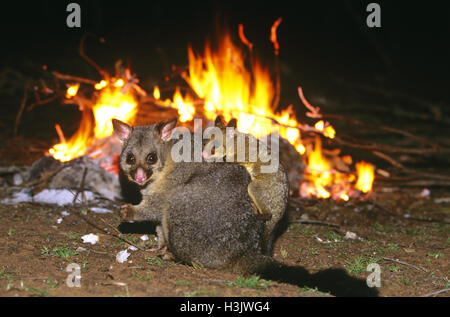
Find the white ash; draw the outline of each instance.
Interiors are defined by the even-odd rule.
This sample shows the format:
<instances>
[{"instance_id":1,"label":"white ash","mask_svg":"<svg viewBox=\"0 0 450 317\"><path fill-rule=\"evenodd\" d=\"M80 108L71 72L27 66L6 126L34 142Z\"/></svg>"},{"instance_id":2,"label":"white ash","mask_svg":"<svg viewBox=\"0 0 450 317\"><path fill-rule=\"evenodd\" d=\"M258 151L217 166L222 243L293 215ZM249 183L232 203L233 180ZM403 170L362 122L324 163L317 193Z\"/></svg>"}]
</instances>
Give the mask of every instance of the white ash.
<instances>
[{"instance_id":1,"label":"white ash","mask_svg":"<svg viewBox=\"0 0 450 317\"><path fill-rule=\"evenodd\" d=\"M90 234L82 236L81 238L83 241L83 243L89 243L93 245L94 245L99 241L99 237L96 235L92 233L90 233Z\"/></svg>"},{"instance_id":2,"label":"white ash","mask_svg":"<svg viewBox=\"0 0 450 317\"><path fill-rule=\"evenodd\" d=\"M94 193L99 196L106 199L111 200L121 199L120 186L117 175L106 171L101 166L97 164L97 161L85 156L66 163L62 163L50 157L44 156L34 162L24 174L24 182L40 181L41 175L50 174L57 171L55 175L48 179L47 189L70 189L76 193L82 185L84 190ZM83 182L83 174L85 176Z\"/></svg>"},{"instance_id":3,"label":"white ash","mask_svg":"<svg viewBox=\"0 0 450 317\"><path fill-rule=\"evenodd\" d=\"M105 208L97 207L90 207L89 209L95 213L103 214L108 213L113 213L113 211L109 209Z\"/></svg>"},{"instance_id":4,"label":"white ash","mask_svg":"<svg viewBox=\"0 0 450 317\"><path fill-rule=\"evenodd\" d=\"M13 193L11 197L6 198L0 201L0 203L7 204L13 204L26 202L64 206L73 204L73 200L76 193L72 191L65 189L45 189L37 194L33 196L31 191L27 189L23 189ZM89 191L86 191L79 194L75 202L76 204L90 202L95 201L96 197L95 194ZM83 198L83 194L84 193L84 201Z\"/></svg>"},{"instance_id":5,"label":"white ash","mask_svg":"<svg viewBox=\"0 0 450 317\"><path fill-rule=\"evenodd\" d=\"M116 259L118 261L116 262L123 263L127 260L130 255L130 252L129 254L128 249L121 251L116 255Z\"/></svg>"},{"instance_id":6,"label":"white ash","mask_svg":"<svg viewBox=\"0 0 450 317\"><path fill-rule=\"evenodd\" d=\"M54 204L60 206L72 205L76 192L65 189L45 189L33 197L32 198L32 202L46 204ZM89 191L85 191L79 193L77 198L74 204L77 204L95 201L96 197L95 194Z\"/></svg>"},{"instance_id":7,"label":"white ash","mask_svg":"<svg viewBox=\"0 0 450 317\"><path fill-rule=\"evenodd\" d=\"M149 239L148 235L144 235L139 238L143 241L148 241Z\"/></svg>"},{"instance_id":8,"label":"white ash","mask_svg":"<svg viewBox=\"0 0 450 317\"><path fill-rule=\"evenodd\" d=\"M29 190L23 189L19 191L13 193L11 197L8 197L2 200L0 200L0 203L5 204L14 204L24 202L31 202L32 198L31 193Z\"/></svg>"},{"instance_id":9,"label":"white ash","mask_svg":"<svg viewBox=\"0 0 450 317\"><path fill-rule=\"evenodd\" d=\"M115 174L109 173L91 159L87 157L83 157L78 159L71 161L68 166L64 168L53 177L49 183L48 188L53 188L57 189L66 188L79 188L82 183L82 178L86 168L86 172L83 187L87 190L98 193L101 196L110 200L121 199L120 190L120 186L118 178Z\"/></svg>"}]
</instances>

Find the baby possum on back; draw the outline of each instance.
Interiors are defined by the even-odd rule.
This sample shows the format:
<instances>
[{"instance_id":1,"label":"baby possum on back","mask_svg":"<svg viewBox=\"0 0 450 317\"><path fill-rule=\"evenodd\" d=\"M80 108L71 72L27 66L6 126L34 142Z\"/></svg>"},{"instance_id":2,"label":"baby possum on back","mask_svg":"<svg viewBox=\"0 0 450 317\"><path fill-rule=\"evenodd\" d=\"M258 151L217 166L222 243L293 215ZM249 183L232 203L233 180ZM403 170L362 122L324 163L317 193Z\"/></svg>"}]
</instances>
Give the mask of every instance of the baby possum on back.
<instances>
[{"instance_id":1,"label":"baby possum on back","mask_svg":"<svg viewBox=\"0 0 450 317\"><path fill-rule=\"evenodd\" d=\"M231 157L233 161L245 167L251 178L251 181L247 188L248 193L256 207L258 214L264 219L268 219L265 228L263 250L265 254L271 254L275 238L275 228L285 214L287 208L289 193L289 185L287 176L280 162L278 167L274 172L266 173L262 171L261 167L268 164L261 161L259 156L254 160L250 160L250 146L253 144L261 153L262 142L251 135L238 132L236 119L233 119L225 126L220 115L215 119L215 126L221 129L222 140L216 140L213 134L210 140L206 145L202 154L204 158L210 159L219 158L226 156ZM237 149L238 145L237 137L245 137L243 149ZM245 151L243 160L239 163L237 154L240 150ZM231 146L225 143L232 142ZM218 148L211 148L215 145ZM214 153L210 152L214 149Z\"/></svg>"},{"instance_id":2,"label":"baby possum on back","mask_svg":"<svg viewBox=\"0 0 450 317\"><path fill-rule=\"evenodd\" d=\"M264 230L264 221L255 215L247 189L250 179L244 168L236 164L223 164L199 162L174 162L170 152L175 140L169 140L177 121L173 121L142 127L131 127L115 119L114 124L115 132L124 143L124 147L120 159L120 163L130 179L141 185L143 198L139 205L122 205L121 216L126 221L151 221L161 224L163 236L168 249L178 260L189 264L196 263L206 267L228 269L239 271L253 271L254 267L267 260L254 261L262 252L262 238Z\"/></svg>"}]
</instances>

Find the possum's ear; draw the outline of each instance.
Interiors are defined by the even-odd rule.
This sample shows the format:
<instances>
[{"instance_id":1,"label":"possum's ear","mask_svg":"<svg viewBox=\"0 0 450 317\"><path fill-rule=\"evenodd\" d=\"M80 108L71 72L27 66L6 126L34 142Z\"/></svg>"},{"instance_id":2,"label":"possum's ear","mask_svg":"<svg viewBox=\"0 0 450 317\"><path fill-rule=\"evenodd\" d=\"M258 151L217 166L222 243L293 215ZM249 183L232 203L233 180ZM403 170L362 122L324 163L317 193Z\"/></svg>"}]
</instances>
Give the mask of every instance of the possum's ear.
<instances>
[{"instance_id":1,"label":"possum's ear","mask_svg":"<svg viewBox=\"0 0 450 317\"><path fill-rule=\"evenodd\" d=\"M220 115L218 115L215 120L214 126L217 127L221 128L221 129L225 127L224 125L224 121L222 116Z\"/></svg>"},{"instance_id":2,"label":"possum's ear","mask_svg":"<svg viewBox=\"0 0 450 317\"><path fill-rule=\"evenodd\" d=\"M238 128L237 127L237 121L234 117L233 119L231 119L228 123L226 127Z\"/></svg>"},{"instance_id":3,"label":"possum's ear","mask_svg":"<svg viewBox=\"0 0 450 317\"><path fill-rule=\"evenodd\" d=\"M160 123L157 125L157 129L159 133L162 140L164 141L168 141L171 137L173 130L176 126L177 122L177 118L172 119L172 120Z\"/></svg>"},{"instance_id":4,"label":"possum's ear","mask_svg":"<svg viewBox=\"0 0 450 317\"><path fill-rule=\"evenodd\" d=\"M117 136L122 142L126 141L130 136L132 131L132 127L125 123L121 121L116 119L112 119L112 123L114 131L114 132Z\"/></svg>"}]
</instances>

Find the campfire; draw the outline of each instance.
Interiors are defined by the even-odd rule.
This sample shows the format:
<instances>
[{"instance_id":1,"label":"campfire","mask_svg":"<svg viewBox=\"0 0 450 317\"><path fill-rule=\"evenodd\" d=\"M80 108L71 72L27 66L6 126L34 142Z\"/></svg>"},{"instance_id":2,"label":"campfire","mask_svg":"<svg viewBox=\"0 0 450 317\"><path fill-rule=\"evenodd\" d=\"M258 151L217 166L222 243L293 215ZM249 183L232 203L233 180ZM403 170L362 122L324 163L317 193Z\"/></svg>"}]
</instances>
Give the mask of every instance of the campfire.
<instances>
[{"instance_id":1,"label":"campfire","mask_svg":"<svg viewBox=\"0 0 450 317\"><path fill-rule=\"evenodd\" d=\"M284 165L289 181L292 195L302 198L331 199L338 201L347 201L352 198L364 198L372 191L375 169L373 164L355 160L349 155L342 155L340 148L330 148L338 138L337 132L318 107L311 104L306 97L302 87L298 87L298 96L306 111L303 120L298 119L293 105L280 106L280 77L278 67L280 48L277 37L277 29L281 22L279 18L270 29L270 40L273 44L275 65L265 65L258 56L250 40L246 37L243 25L239 25L237 36L224 31L221 38L216 39L216 43L206 42L203 52L197 52L188 44L187 51L189 63L187 67L173 67L174 75L166 77L160 84L147 88L148 92L142 88L136 75L120 61L116 62L114 75L104 70L85 54L83 47L86 36L81 39L80 55L94 67L102 77L99 81L60 73L56 71L51 72L59 86L58 90L45 86L42 91L62 97L63 104L76 105L81 112L81 120L77 131L70 137L65 135L63 126L55 122L55 129L59 139L58 143L49 148L43 161L38 160L30 169L21 173L21 178L25 184L37 182L43 187L48 184L50 189L62 189L71 188L74 201L87 196L81 192L88 190L100 197L114 200L120 197L118 158L122 147L113 133L112 119L118 119L132 125L148 124L165 120L177 115L179 123L192 129L194 119L200 118L210 126L219 114L227 121L236 118L238 131L260 138L275 132L280 136L280 161ZM172 77L179 77L185 84L168 85ZM65 169L64 173L65 177L54 177L55 169ZM102 168L91 168L94 164ZM23 108L17 117L19 121ZM96 188L103 188L102 194ZM39 99L37 104L46 102ZM325 141L328 147L321 146Z\"/></svg>"},{"instance_id":2,"label":"campfire","mask_svg":"<svg viewBox=\"0 0 450 317\"><path fill-rule=\"evenodd\" d=\"M302 88L298 88L299 97L307 109L306 116L317 120L314 126L302 123L298 120L291 105L278 112L280 89L279 76L271 72L268 66L263 65L253 50L253 44L245 37L243 25L239 25L239 37L243 45L236 44L229 33L224 33L215 49L208 41L202 54L195 52L192 47L188 46L189 65L187 71L181 71L180 75L190 87L176 87L171 98L165 93L161 93L159 86L154 86L152 94L147 94L139 85L136 76L131 74L130 69L116 65L116 73L113 77L102 71L103 79L98 82L68 82L64 102L78 105L82 115L78 131L72 136L66 139L60 125L55 126L60 142L48 150L48 154L57 160L65 162L84 156L94 159L107 171L117 174L119 147L112 134L111 119L115 118L131 124L135 123L140 111L140 104L150 103L158 107L153 115L157 118L157 112L164 108L176 109L179 122L189 125L196 116L212 121L220 114L228 121L233 118L237 119L239 131L250 134L258 138L271 133L276 126L280 136L294 148L299 155L298 161L290 164L297 164L303 169L304 177L295 187L302 198L329 198L346 201L353 197L361 196L371 191L374 178L374 165L361 161L352 168L353 160L349 155L339 156L340 150L323 150L321 138L331 139L335 138L336 132L329 122L323 120L319 107L312 106L304 96ZM270 39L273 43L275 56L279 54L279 46L275 32L282 19L278 19L272 27Z\"/></svg>"}]
</instances>

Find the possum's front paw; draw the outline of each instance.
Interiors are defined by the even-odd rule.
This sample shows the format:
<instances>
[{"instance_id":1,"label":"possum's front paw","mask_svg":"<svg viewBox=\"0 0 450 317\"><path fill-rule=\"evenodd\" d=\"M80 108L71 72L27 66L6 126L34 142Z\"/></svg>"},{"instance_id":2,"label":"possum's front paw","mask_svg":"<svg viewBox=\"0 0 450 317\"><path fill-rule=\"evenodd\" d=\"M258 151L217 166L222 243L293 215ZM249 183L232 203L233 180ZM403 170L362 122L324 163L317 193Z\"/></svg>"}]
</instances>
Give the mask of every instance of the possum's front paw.
<instances>
[{"instance_id":1,"label":"possum's front paw","mask_svg":"<svg viewBox=\"0 0 450 317\"><path fill-rule=\"evenodd\" d=\"M120 215L123 221L125 221L129 222L134 220L134 216L135 212L133 206L129 204L125 204L120 207Z\"/></svg>"}]
</instances>

